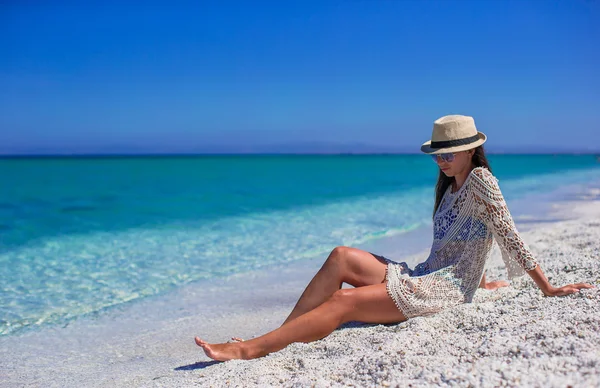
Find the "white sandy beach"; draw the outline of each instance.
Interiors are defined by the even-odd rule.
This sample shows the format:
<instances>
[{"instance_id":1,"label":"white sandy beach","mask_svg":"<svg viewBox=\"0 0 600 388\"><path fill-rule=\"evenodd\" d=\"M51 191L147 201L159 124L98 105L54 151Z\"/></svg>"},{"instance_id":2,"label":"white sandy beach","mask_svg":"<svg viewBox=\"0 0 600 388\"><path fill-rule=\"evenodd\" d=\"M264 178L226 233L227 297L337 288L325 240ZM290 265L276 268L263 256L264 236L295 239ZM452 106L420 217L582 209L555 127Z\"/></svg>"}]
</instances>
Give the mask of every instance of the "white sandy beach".
<instances>
[{"instance_id":1,"label":"white sandy beach","mask_svg":"<svg viewBox=\"0 0 600 388\"><path fill-rule=\"evenodd\" d=\"M397 325L348 325L322 340L309 344L294 344L281 351L256 360L219 363L210 361L192 340L196 334L211 342L222 342L233 336L250 338L276 328L285 318L305 285L321 262L304 263L300 276L293 267L280 269L273 276L280 278L292 272L284 286L263 273L251 279L260 289L241 288L239 282L249 282L249 277L231 277L215 288L189 287L156 299L119 308L108 314L78 320L65 327L55 327L0 339L0 385L8 387L32 386L49 387L137 386L144 387L221 386L476 386L589 387L600 386L600 290L596 288L565 297L545 298L529 277L525 276L508 287L496 291L478 290L474 302L428 317L419 317ZM569 219L555 222L528 221L524 237L553 285L584 282L600 286L600 190L595 188L567 202L559 202L553 207L557 217ZM497 249L488 265L487 279L507 279ZM224 291L230 296L227 303L217 297ZM259 307L247 309L255 301L262 301ZM425 251L418 258L426 258Z\"/></svg>"}]
</instances>

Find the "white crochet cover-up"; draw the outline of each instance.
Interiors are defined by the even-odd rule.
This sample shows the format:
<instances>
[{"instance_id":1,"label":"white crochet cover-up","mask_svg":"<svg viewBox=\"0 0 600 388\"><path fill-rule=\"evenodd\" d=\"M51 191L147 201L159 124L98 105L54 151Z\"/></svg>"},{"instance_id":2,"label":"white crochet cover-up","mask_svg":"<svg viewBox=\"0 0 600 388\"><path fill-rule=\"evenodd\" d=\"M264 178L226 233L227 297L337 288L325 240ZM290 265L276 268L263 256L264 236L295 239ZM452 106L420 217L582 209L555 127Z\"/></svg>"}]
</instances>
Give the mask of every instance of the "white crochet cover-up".
<instances>
[{"instance_id":1,"label":"white crochet cover-up","mask_svg":"<svg viewBox=\"0 0 600 388\"><path fill-rule=\"evenodd\" d=\"M428 258L411 270L405 262L399 263L387 259L386 285L388 293L399 309L407 318L429 315L459 304L471 302L482 278L485 264L491 253L494 238L501 249L502 257L507 269L509 279L524 275L526 270L536 269L537 262L519 235L496 180L489 170L483 167L477 167L472 170L464 183L456 193L451 193L451 185L446 191L434 216L433 223L433 244Z\"/></svg>"}]
</instances>

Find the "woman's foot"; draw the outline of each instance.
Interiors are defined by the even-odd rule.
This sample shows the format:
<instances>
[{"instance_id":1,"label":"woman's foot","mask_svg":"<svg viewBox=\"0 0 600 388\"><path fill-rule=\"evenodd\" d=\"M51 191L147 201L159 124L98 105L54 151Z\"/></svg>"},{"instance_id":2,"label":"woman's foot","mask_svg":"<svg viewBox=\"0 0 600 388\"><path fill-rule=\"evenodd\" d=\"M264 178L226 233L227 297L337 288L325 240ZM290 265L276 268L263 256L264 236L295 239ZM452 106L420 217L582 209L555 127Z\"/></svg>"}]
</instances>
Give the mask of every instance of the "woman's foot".
<instances>
[{"instance_id":1,"label":"woman's foot","mask_svg":"<svg viewBox=\"0 0 600 388\"><path fill-rule=\"evenodd\" d=\"M502 287L506 287L510 285L508 282L499 280L499 281L486 282L482 288L489 290L495 290Z\"/></svg>"},{"instance_id":2,"label":"woman's foot","mask_svg":"<svg viewBox=\"0 0 600 388\"><path fill-rule=\"evenodd\" d=\"M233 359L246 359L242 346L241 347L242 342L229 343L219 344L210 344L202 340L198 337L195 337L195 341L197 345L201 347L204 351L206 355L212 359L219 361L227 361Z\"/></svg>"}]
</instances>

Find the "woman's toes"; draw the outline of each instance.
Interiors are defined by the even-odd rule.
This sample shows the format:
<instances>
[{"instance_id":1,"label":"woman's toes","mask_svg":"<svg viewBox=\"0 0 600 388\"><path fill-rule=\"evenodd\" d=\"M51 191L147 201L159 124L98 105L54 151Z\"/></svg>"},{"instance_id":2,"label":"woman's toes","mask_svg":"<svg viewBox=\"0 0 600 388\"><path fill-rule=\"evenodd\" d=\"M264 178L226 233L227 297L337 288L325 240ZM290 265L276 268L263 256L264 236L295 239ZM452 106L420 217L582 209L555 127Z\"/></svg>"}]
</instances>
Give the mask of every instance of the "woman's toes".
<instances>
[{"instance_id":1,"label":"woman's toes","mask_svg":"<svg viewBox=\"0 0 600 388\"><path fill-rule=\"evenodd\" d=\"M198 337L195 337L195 341L198 346L202 346L207 344L206 342L202 340Z\"/></svg>"}]
</instances>

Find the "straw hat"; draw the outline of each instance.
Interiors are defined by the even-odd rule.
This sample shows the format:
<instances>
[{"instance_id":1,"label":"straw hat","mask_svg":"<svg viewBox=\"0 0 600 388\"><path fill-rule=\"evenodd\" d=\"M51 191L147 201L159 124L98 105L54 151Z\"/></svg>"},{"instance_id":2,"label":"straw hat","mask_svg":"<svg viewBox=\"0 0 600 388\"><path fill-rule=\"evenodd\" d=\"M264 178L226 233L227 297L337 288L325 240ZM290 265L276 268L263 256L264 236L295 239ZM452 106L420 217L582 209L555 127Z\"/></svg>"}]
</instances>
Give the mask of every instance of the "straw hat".
<instances>
[{"instance_id":1,"label":"straw hat","mask_svg":"<svg viewBox=\"0 0 600 388\"><path fill-rule=\"evenodd\" d=\"M487 139L485 134L477 131L473 117L460 115L448 115L437 119L434 123L431 139L421 146L421 151L428 154L436 154L463 151L478 147L484 143Z\"/></svg>"}]
</instances>

